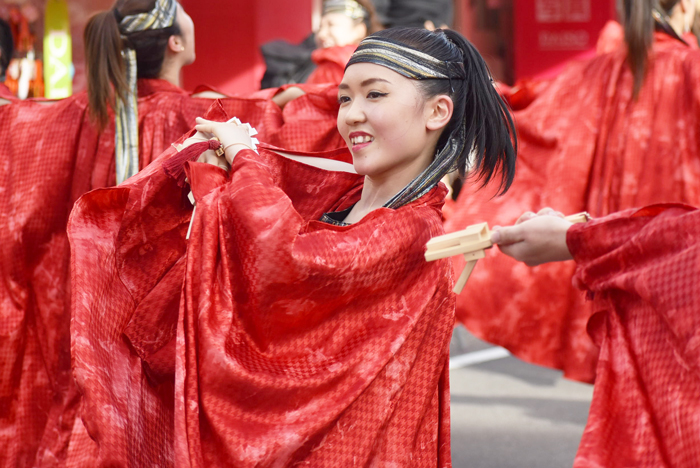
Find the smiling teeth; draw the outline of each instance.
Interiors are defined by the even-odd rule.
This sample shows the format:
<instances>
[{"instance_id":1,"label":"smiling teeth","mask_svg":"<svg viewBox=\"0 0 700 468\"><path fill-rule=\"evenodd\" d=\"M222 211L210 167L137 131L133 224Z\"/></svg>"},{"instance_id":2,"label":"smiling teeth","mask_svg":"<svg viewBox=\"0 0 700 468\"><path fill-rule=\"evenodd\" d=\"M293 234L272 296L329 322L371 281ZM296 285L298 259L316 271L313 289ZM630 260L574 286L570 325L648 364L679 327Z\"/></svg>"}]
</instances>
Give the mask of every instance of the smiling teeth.
<instances>
[{"instance_id":1,"label":"smiling teeth","mask_svg":"<svg viewBox=\"0 0 700 468\"><path fill-rule=\"evenodd\" d=\"M370 136L359 136L351 139L352 144L355 145L371 142L375 139L374 138Z\"/></svg>"}]
</instances>

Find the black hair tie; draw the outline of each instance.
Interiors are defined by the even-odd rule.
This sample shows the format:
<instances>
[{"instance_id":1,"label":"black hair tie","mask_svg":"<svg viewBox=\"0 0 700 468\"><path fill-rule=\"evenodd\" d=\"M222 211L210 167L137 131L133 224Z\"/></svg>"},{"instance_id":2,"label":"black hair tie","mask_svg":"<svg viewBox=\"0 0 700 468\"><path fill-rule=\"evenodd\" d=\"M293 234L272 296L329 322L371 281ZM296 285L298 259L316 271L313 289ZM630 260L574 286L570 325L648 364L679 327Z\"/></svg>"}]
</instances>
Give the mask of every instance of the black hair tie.
<instances>
[{"instance_id":1,"label":"black hair tie","mask_svg":"<svg viewBox=\"0 0 700 468\"><path fill-rule=\"evenodd\" d=\"M121 22L124 18L124 17L119 11L116 7L112 9L112 12L116 19L117 23L121 23Z\"/></svg>"}]
</instances>

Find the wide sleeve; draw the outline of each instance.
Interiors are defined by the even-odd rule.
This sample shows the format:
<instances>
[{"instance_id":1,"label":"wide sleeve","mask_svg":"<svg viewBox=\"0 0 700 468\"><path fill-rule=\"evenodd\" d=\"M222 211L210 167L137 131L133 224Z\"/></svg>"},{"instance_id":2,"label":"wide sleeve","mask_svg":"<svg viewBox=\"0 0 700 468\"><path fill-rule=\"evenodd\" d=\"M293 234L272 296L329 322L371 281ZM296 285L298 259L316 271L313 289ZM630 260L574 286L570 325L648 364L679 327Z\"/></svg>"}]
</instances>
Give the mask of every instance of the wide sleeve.
<instances>
[{"instance_id":1,"label":"wide sleeve","mask_svg":"<svg viewBox=\"0 0 700 468\"><path fill-rule=\"evenodd\" d=\"M683 205L657 205L638 210L630 210L573 227L568 231L567 242L577 264L575 279L579 286L589 291L596 312L587 328L601 348L593 399L588 420L574 467L604 466L609 467L690 467L695 465L699 455L697 441L700 435L697 419L700 409L697 396L700 391L700 297L698 286L700 275L700 212Z\"/></svg>"},{"instance_id":2,"label":"wide sleeve","mask_svg":"<svg viewBox=\"0 0 700 468\"><path fill-rule=\"evenodd\" d=\"M298 285L317 284L313 291L318 310L330 310L329 305L345 302L349 291L353 297L382 293L397 287L409 288L415 279L435 266L424 261L425 243L442 229L419 215L421 211L429 212L429 208L401 210L378 209L355 226L339 227L316 221L323 213L308 206L331 206L332 201L320 202L330 191L332 199L356 186L357 175L334 173L333 183L345 185L345 190L331 189L323 184L328 173L266 152L262 157L250 151L244 151L238 154L231 169L230 181L218 190L199 201L193 228L194 233L216 222L226 227L225 235L217 234L216 239L221 249L222 261L229 263L232 268L241 268L232 287L243 294L261 298L264 302L253 306L265 309L278 306L291 307L298 301L290 299L300 295ZM306 314L302 317L280 313L276 318L284 328L266 330L276 336L298 321L306 326L316 313L310 303L305 301ZM199 164L191 164L189 173L193 182L199 178L196 174L210 172L212 168ZM287 170L279 169L293 166L294 176L292 181ZM196 197L201 192L194 182L191 187ZM294 193L299 187L307 193ZM386 258L396 259L387 264ZM400 277L402 285L395 284Z\"/></svg>"},{"instance_id":3,"label":"wide sleeve","mask_svg":"<svg viewBox=\"0 0 700 468\"><path fill-rule=\"evenodd\" d=\"M396 210L378 209L357 224L343 227L323 223L308 215L313 211L281 189L274 161L245 150L236 156L229 182L199 197L189 244L179 324L176 375L176 457L183 466L289 466L296 463L323 467L360 465L397 466L449 466L445 396L449 341L454 320L451 270L447 261L427 263L424 259L425 242L442 231L440 213L444 190L436 189L423 199ZM296 171L297 185L309 191L302 199L321 200L326 196L310 176L300 178ZM192 163L189 168L195 194L197 173L211 168ZM294 161L288 172L302 169Z\"/></svg>"}]
</instances>

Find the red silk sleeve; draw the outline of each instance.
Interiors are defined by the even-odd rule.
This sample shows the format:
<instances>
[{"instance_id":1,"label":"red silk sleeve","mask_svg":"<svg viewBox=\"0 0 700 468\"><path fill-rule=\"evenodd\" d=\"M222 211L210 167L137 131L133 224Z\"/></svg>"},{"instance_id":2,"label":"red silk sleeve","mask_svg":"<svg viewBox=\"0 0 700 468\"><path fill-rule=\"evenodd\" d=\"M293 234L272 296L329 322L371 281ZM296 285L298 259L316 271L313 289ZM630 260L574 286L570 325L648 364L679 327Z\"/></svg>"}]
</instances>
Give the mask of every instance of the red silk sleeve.
<instances>
[{"instance_id":1,"label":"red silk sleeve","mask_svg":"<svg viewBox=\"0 0 700 468\"><path fill-rule=\"evenodd\" d=\"M638 210L630 210L572 227L568 234L568 245L577 263L576 280L592 294L595 314L589 323L589 330L601 348L593 399L588 421L574 467L604 466L609 467L693 467L700 456L700 426L696 417L700 412L700 331L700 212L683 205L657 205Z\"/></svg>"}]
</instances>

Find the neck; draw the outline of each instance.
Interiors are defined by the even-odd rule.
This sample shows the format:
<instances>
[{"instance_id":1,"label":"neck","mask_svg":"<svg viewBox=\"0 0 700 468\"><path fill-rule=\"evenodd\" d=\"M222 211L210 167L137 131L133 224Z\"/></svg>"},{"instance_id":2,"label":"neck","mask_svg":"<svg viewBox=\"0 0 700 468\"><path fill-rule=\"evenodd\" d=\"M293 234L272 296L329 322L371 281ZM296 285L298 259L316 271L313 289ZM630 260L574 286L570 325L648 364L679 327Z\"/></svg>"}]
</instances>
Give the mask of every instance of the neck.
<instances>
[{"instance_id":1,"label":"neck","mask_svg":"<svg viewBox=\"0 0 700 468\"><path fill-rule=\"evenodd\" d=\"M376 209L381 208L428 167L431 161L431 157L425 157L421 158L417 158L409 164L405 166L393 169L389 173L376 177L365 176L361 197L346 218L345 222L350 223L354 223L359 221L370 212Z\"/></svg>"},{"instance_id":2,"label":"neck","mask_svg":"<svg viewBox=\"0 0 700 468\"><path fill-rule=\"evenodd\" d=\"M167 81L172 84L178 87L181 87L181 69L182 67L173 60L166 56L163 63L160 73L159 72L158 78Z\"/></svg>"},{"instance_id":3,"label":"neck","mask_svg":"<svg viewBox=\"0 0 700 468\"><path fill-rule=\"evenodd\" d=\"M678 4L672 11L667 20L669 25L676 33L681 38L685 32L685 28L686 24L685 19L685 15Z\"/></svg>"}]
</instances>

